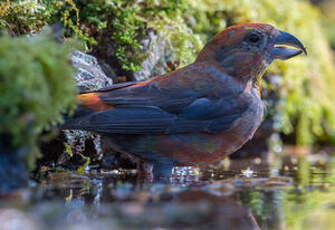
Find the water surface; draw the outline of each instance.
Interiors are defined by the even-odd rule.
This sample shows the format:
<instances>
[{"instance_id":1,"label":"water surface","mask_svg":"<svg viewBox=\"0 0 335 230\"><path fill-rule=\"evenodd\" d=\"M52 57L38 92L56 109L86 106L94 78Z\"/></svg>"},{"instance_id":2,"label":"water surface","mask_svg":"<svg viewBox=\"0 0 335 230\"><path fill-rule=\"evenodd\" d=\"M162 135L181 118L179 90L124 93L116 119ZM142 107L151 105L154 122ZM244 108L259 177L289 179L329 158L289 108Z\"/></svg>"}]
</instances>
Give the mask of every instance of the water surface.
<instances>
[{"instance_id":1,"label":"water surface","mask_svg":"<svg viewBox=\"0 0 335 230\"><path fill-rule=\"evenodd\" d=\"M173 183L169 185L149 183L137 180L135 171L109 171L89 170L81 175L67 172L49 172L45 178L40 183L32 182L29 188L17 192L0 198L0 229L46 229L50 230L67 229L130 229L241 229L335 229L335 157L322 153L317 154L300 156L290 153L283 156L272 154L268 161L259 159L237 160L224 160L217 166L204 169L190 168L175 168Z\"/></svg>"}]
</instances>

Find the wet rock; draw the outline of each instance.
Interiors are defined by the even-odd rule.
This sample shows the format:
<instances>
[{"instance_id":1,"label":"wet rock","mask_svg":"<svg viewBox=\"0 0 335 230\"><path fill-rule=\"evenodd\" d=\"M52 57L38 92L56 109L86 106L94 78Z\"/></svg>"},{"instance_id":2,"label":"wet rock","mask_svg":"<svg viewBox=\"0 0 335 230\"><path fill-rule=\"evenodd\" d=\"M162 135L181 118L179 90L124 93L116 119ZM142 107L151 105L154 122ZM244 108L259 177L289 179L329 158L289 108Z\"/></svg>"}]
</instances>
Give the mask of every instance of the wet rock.
<instances>
[{"instance_id":1,"label":"wet rock","mask_svg":"<svg viewBox=\"0 0 335 230\"><path fill-rule=\"evenodd\" d=\"M71 57L72 65L77 69L77 73L74 76L77 86L80 91L94 90L113 85L113 80L104 73L98 62L96 58L90 55L83 53L79 51L74 51ZM94 151L97 155L101 156L100 135L84 131L65 131L67 143L75 153L82 153L85 151L90 152ZM109 73L114 76L113 71L109 68ZM90 144L92 148L87 148Z\"/></svg>"},{"instance_id":2,"label":"wet rock","mask_svg":"<svg viewBox=\"0 0 335 230\"><path fill-rule=\"evenodd\" d=\"M93 160L94 158L99 159L101 159L103 154L101 147L101 136L98 134L90 132L79 130L65 130L64 132L66 139L66 143L71 149L72 153L77 154L84 154L84 155L89 157ZM65 155L68 155L68 153L65 153ZM66 156L65 159L64 158L65 161L67 157Z\"/></svg>"},{"instance_id":3,"label":"wet rock","mask_svg":"<svg viewBox=\"0 0 335 230\"><path fill-rule=\"evenodd\" d=\"M90 55L83 53L79 51L74 51L71 58L73 66L77 68L77 72L74 77L77 85L80 91L94 90L110 86L114 83L112 79L116 76L113 70L105 63L101 67L98 63L97 59ZM77 130L65 130L66 142L74 153L79 154L89 154L89 157L94 158L101 159L103 154L101 147L101 136L98 134L85 131ZM107 70L110 76L107 76L102 69Z\"/></svg>"}]
</instances>

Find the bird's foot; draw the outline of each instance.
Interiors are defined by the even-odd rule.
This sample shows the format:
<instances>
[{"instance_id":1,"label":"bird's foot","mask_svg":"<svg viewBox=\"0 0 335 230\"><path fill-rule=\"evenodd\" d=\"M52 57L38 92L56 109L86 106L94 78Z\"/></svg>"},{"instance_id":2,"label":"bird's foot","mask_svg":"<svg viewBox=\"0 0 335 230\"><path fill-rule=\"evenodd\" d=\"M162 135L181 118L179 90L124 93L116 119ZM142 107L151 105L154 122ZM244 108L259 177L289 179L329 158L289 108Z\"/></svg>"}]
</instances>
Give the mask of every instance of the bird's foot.
<instances>
[{"instance_id":1,"label":"bird's foot","mask_svg":"<svg viewBox=\"0 0 335 230\"><path fill-rule=\"evenodd\" d=\"M165 163L159 162L152 162L154 163L144 162L142 161L138 163L137 171L138 171L137 181L144 183L154 183L167 184L171 183L171 177L173 166L173 162L163 162Z\"/></svg>"},{"instance_id":2,"label":"bird's foot","mask_svg":"<svg viewBox=\"0 0 335 230\"><path fill-rule=\"evenodd\" d=\"M137 181L140 183L149 183L153 181L153 164L148 162L145 162L141 160L137 163L137 173L138 171L137 177Z\"/></svg>"}]
</instances>

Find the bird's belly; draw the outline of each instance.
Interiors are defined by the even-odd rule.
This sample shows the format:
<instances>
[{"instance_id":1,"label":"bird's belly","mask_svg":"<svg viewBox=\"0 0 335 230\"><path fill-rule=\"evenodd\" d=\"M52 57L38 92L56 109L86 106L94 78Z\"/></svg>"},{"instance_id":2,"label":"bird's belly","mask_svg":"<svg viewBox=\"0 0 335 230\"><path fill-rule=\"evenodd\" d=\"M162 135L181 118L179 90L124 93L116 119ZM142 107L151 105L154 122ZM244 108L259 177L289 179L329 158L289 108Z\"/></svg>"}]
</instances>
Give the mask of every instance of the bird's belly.
<instances>
[{"instance_id":1,"label":"bird's belly","mask_svg":"<svg viewBox=\"0 0 335 230\"><path fill-rule=\"evenodd\" d=\"M243 146L246 142L252 138L255 132L260 125L263 115L263 104L257 102L254 106L236 121L230 129L214 134L201 133L152 136L146 137L151 141L148 141L153 152L164 155L166 157L172 159L177 163L186 164L190 164L209 163L222 158L236 151Z\"/></svg>"},{"instance_id":2,"label":"bird's belly","mask_svg":"<svg viewBox=\"0 0 335 230\"><path fill-rule=\"evenodd\" d=\"M223 158L234 152L244 145L253 135L258 126L254 126L247 130L242 130L242 133L240 127L235 127L227 131L215 134L207 134L203 133L191 134L183 134L163 136L153 136L147 137L150 141L146 143L150 143L146 149L148 149L150 154L149 159L153 156L163 156L172 160L177 163L188 165L205 163L209 163Z\"/></svg>"}]
</instances>

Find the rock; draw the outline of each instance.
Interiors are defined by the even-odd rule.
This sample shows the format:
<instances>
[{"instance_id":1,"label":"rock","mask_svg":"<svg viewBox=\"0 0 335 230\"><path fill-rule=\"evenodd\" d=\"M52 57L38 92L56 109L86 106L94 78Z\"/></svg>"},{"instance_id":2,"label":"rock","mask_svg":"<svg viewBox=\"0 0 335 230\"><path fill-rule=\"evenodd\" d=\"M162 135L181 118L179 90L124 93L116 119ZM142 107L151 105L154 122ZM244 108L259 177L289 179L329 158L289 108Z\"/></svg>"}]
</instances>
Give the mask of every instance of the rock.
<instances>
[{"instance_id":1,"label":"rock","mask_svg":"<svg viewBox=\"0 0 335 230\"><path fill-rule=\"evenodd\" d=\"M165 74L168 68L167 65L168 62L171 62L176 59L172 54L170 48L168 48L167 40L163 39L157 35L154 31L149 31L147 37L140 42L143 47L142 53L146 54L146 59L142 62L141 66L141 70L133 74L136 81L143 81L155 76Z\"/></svg>"},{"instance_id":2,"label":"rock","mask_svg":"<svg viewBox=\"0 0 335 230\"><path fill-rule=\"evenodd\" d=\"M103 154L101 148L101 144L100 142L101 138L99 134L78 130L65 130L62 136L51 142L41 145L41 149L45 157L39 163L46 164L55 163L72 169L81 165L83 161L73 157L75 157L81 154L91 157L91 162L95 160L100 160ZM94 90L113 85L113 80L104 73L96 58L92 56L79 51L74 51L71 57L72 64L78 70L74 76L76 84L80 91ZM55 149L61 153L57 153L56 159L52 159L53 162L50 162L50 149ZM109 69L109 74L115 77L115 75L111 69ZM70 150L65 147L64 142L70 147Z\"/></svg>"},{"instance_id":3,"label":"rock","mask_svg":"<svg viewBox=\"0 0 335 230\"><path fill-rule=\"evenodd\" d=\"M101 67L100 67L96 58L90 55L83 53L79 51L74 51L72 57L71 55L71 59L73 66L78 70L74 77L77 85L80 91L89 90L94 90L109 86L113 84L112 78L106 76ZM112 73L112 70L109 72Z\"/></svg>"},{"instance_id":4,"label":"rock","mask_svg":"<svg viewBox=\"0 0 335 230\"><path fill-rule=\"evenodd\" d=\"M80 91L95 90L113 85L113 80L104 73L98 62L96 58L90 55L83 53L79 51L74 51L71 57L72 62L73 66L77 69L77 73L74 76L77 86ZM70 147L74 154L84 154L94 158L101 159L103 154L101 148L101 137L99 134L93 133L87 131L75 130L66 130L64 131L66 142L66 144ZM58 163L65 164L67 159L69 159L68 154L65 149L65 152L62 157L60 157ZM112 70L109 68L110 74L112 74Z\"/></svg>"}]
</instances>

